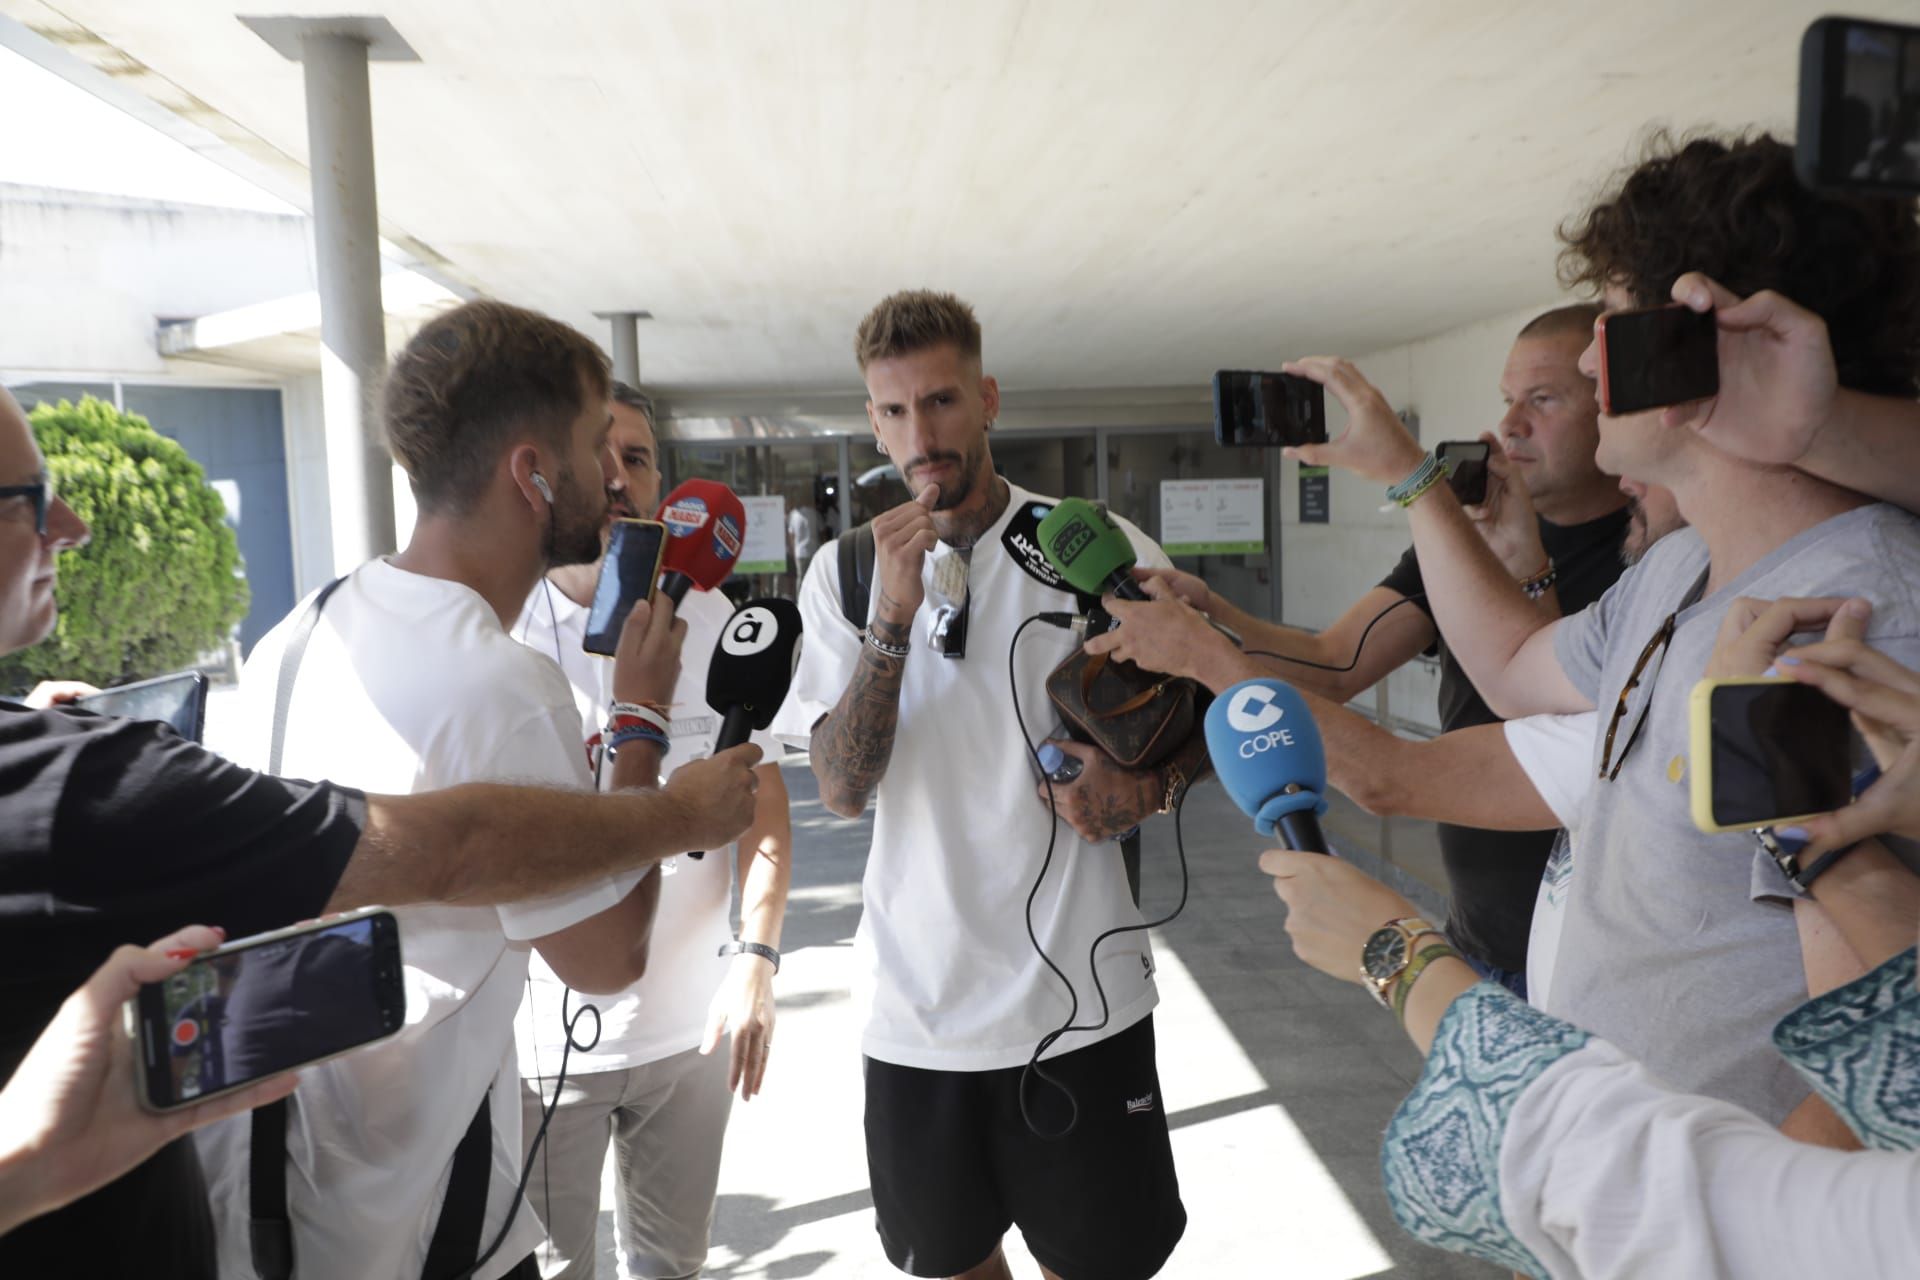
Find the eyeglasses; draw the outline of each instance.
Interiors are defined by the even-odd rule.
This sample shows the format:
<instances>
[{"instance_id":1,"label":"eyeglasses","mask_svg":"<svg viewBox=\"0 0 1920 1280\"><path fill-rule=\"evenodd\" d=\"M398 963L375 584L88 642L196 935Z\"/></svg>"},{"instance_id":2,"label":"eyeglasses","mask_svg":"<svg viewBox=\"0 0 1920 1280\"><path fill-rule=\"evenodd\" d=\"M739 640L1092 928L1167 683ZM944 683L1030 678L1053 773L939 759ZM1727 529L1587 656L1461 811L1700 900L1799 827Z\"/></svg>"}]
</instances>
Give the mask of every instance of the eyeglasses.
<instances>
[{"instance_id":1,"label":"eyeglasses","mask_svg":"<svg viewBox=\"0 0 1920 1280\"><path fill-rule=\"evenodd\" d=\"M37 480L22 484L0 486L0 500L11 498L31 498L34 505L36 531L43 538L47 532L48 513L54 497L52 480L43 477Z\"/></svg>"},{"instance_id":2,"label":"eyeglasses","mask_svg":"<svg viewBox=\"0 0 1920 1280\"><path fill-rule=\"evenodd\" d=\"M1657 678L1658 668L1647 678L1647 694L1642 700L1640 712L1616 761L1612 758L1615 736L1626 713L1629 696L1640 683L1642 674L1657 655L1662 656L1674 638L1679 610L1668 615L1658 630L1642 651L1627 681L1621 690L1606 733L1599 778L1608 781L1615 780L1644 727L1651 707L1653 682Z\"/></svg>"}]
</instances>

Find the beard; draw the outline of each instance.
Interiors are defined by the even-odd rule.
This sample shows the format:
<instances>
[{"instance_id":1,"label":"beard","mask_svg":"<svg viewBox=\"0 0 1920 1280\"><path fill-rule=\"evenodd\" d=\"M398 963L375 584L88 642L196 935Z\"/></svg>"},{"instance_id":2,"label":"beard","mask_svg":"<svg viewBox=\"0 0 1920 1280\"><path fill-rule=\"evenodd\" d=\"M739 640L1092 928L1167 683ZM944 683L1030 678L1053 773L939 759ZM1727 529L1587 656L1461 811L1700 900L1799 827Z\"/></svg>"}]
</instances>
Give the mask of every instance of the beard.
<instances>
[{"instance_id":1,"label":"beard","mask_svg":"<svg viewBox=\"0 0 1920 1280\"><path fill-rule=\"evenodd\" d=\"M1626 568L1633 568L1648 550L1649 527L1647 514L1641 500L1630 497L1628 504L1629 520L1628 529L1621 548L1621 561Z\"/></svg>"},{"instance_id":2,"label":"beard","mask_svg":"<svg viewBox=\"0 0 1920 1280\"><path fill-rule=\"evenodd\" d=\"M609 508L609 501L605 489L599 486L590 489L580 483L574 469L570 468L561 474L553 507L546 556L550 568L592 563L601 556Z\"/></svg>"},{"instance_id":3,"label":"beard","mask_svg":"<svg viewBox=\"0 0 1920 1280\"><path fill-rule=\"evenodd\" d=\"M904 472L909 476L917 468L933 463L950 463L956 465L957 478L941 487L932 511L941 512L956 508L968 500L986 466L987 444L984 436L964 454L952 451L940 451L910 459ZM915 483L908 481L909 492L916 492Z\"/></svg>"}]
</instances>

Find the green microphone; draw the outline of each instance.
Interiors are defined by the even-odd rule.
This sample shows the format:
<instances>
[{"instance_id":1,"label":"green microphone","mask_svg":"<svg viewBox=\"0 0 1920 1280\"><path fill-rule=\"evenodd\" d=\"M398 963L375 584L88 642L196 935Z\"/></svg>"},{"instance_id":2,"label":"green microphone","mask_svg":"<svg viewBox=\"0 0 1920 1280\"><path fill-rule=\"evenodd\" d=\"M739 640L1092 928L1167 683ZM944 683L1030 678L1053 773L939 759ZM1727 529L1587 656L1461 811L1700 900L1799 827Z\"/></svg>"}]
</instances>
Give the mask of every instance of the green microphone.
<instances>
[{"instance_id":1,"label":"green microphone","mask_svg":"<svg viewBox=\"0 0 1920 1280\"><path fill-rule=\"evenodd\" d=\"M1039 524L1036 531L1041 551L1066 582L1079 594L1097 596L1111 593L1126 601L1146 601L1151 599L1131 572L1137 560L1130 537L1111 520L1104 507L1081 498L1063 498ZM1205 621L1238 648L1244 645L1236 632L1209 617Z\"/></svg>"},{"instance_id":2,"label":"green microphone","mask_svg":"<svg viewBox=\"0 0 1920 1280\"><path fill-rule=\"evenodd\" d=\"M1150 599L1130 573L1137 559L1129 536L1110 519L1103 508L1080 498L1063 498L1038 525L1037 534L1042 553L1074 590L1085 595L1099 596L1109 592L1129 601Z\"/></svg>"}]
</instances>

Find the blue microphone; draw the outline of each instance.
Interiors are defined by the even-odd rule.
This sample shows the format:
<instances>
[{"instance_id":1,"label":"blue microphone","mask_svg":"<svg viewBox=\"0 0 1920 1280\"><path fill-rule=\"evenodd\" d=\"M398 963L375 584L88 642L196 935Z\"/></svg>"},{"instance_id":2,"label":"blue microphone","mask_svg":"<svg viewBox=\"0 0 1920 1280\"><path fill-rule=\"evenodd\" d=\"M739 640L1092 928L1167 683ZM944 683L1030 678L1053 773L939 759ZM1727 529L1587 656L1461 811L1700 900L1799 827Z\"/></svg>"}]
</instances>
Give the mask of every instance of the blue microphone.
<instances>
[{"instance_id":1,"label":"blue microphone","mask_svg":"<svg viewBox=\"0 0 1920 1280\"><path fill-rule=\"evenodd\" d=\"M1277 836L1290 849L1329 853L1317 816L1325 811L1326 768L1323 744L1305 700L1290 685L1275 679L1252 679L1235 684L1214 700L1205 717L1205 733L1213 770L1236 805L1253 818L1256 830L1263 836Z\"/></svg>"}]
</instances>

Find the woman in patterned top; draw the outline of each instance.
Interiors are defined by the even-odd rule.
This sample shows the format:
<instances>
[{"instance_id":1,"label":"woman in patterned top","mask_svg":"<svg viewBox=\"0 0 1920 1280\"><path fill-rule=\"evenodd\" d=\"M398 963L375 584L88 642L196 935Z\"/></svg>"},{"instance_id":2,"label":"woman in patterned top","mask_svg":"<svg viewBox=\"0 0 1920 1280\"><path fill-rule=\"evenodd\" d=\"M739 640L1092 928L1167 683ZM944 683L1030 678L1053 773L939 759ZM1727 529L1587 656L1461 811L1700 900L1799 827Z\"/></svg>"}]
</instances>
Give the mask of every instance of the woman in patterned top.
<instances>
[{"instance_id":1,"label":"woman in patterned top","mask_svg":"<svg viewBox=\"0 0 1920 1280\"><path fill-rule=\"evenodd\" d=\"M1865 612L1831 600L1821 611L1836 618L1827 641L1778 657L1779 669L1846 704L1884 774L1845 809L1774 834L1797 858L1810 892L1870 972L1797 1008L1774 1031L1776 1049L1853 1129L1866 1151L1846 1152L1801 1144L1731 1104L1672 1091L1614 1046L1521 1002L1424 937L1415 906L1345 863L1313 853L1270 851L1260 861L1289 907L1287 928L1301 957L1331 976L1370 982L1429 1059L1422 1077L1389 1126L1382 1158L1386 1189L1397 1219L1417 1238L1535 1276L1605 1278L1912 1277L1920 1254L1920 1003L1914 946L1920 881L1877 842L1848 847L1877 834L1920 837L1920 677L1863 644ZM1805 621L1810 602L1755 603L1722 629L1723 673L1762 669ZM1823 869L1822 854L1847 850Z\"/></svg>"}]
</instances>

